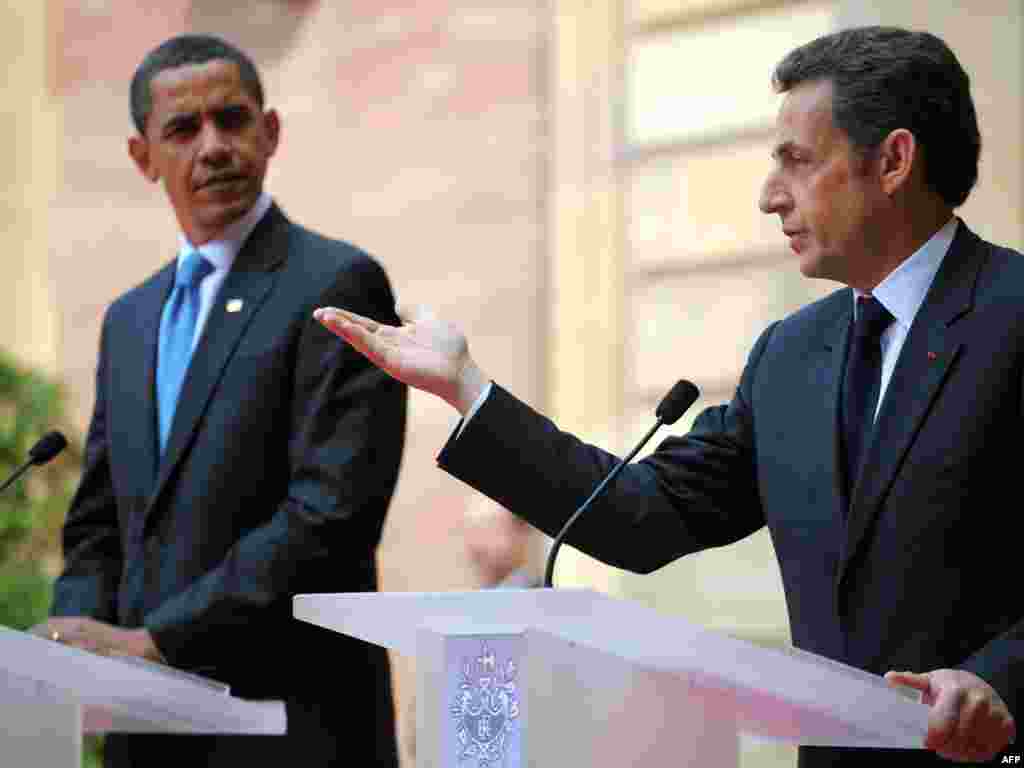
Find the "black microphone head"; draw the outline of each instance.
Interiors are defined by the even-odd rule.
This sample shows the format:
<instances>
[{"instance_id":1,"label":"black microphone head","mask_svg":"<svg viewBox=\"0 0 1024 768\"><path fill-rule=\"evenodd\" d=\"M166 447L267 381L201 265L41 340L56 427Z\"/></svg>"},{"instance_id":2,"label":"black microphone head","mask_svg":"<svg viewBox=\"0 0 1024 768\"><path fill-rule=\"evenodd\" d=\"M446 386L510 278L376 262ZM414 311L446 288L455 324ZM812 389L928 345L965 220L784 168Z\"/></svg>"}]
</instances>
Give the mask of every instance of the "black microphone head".
<instances>
[{"instance_id":1,"label":"black microphone head","mask_svg":"<svg viewBox=\"0 0 1024 768\"><path fill-rule=\"evenodd\" d=\"M51 431L38 440L30 449L28 453L33 465L39 465L47 463L60 453L67 445L67 441L64 435L57 431Z\"/></svg>"},{"instance_id":2,"label":"black microphone head","mask_svg":"<svg viewBox=\"0 0 1024 768\"><path fill-rule=\"evenodd\" d=\"M699 395L699 390L691 381L681 380L676 383L659 404L656 410L656 415L663 424L674 424L691 405L695 402Z\"/></svg>"}]
</instances>

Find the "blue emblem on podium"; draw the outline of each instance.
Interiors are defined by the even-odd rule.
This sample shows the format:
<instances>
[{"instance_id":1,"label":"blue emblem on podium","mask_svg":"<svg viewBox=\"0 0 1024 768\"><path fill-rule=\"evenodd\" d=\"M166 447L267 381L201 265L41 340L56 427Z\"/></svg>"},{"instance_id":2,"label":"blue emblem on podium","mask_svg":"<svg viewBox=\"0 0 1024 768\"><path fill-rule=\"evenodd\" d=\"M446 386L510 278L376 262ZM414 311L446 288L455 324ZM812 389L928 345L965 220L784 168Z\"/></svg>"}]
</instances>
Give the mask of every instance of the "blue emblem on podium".
<instances>
[{"instance_id":1,"label":"blue emblem on podium","mask_svg":"<svg viewBox=\"0 0 1024 768\"><path fill-rule=\"evenodd\" d=\"M456 731L457 759L459 765L465 764L472 768L496 768L503 766L511 738L514 734L520 712L518 694L518 666L512 658L500 659L486 640L482 640L479 655L462 659L459 679L451 709Z\"/></svg>"}]
</instances>

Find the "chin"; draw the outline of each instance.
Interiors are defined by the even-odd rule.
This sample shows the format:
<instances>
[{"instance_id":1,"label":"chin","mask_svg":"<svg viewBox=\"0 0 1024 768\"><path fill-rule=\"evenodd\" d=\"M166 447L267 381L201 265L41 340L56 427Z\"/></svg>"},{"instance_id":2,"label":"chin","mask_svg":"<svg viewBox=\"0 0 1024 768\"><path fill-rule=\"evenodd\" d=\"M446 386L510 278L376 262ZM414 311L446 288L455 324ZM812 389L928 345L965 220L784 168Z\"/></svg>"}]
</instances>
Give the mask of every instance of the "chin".
<instances>
[{"instance_id":1,"label":"chin","mask_svg":"<svg viewBox=\"0 0 1024 768\"><path fill-rule=\"evenodd\" d=\"M832 269L828 269L820 263L816 263L810 264L801 264L800 271L807 278L833 281L847 286L846 279L840 276L839 271Z\"/></svg>"},{"instance_id":2,"label":"chin","mask_svg":"<svg viewBox=\"0 0 1024 768\"><path fill-rule=\"evenodd\" d=\"M817 249L809 249L800 255L799 270L805 277L819 279L840 280L836 275L838 271L833 268L835 263Z\"/></svg>"},{"instance_id":3,"label":"chin","mask_svg":"<svg viewBox=\"0 0 1024 768\"><path fill-rule=\"evenodd\" d=\"M809 278L815 278L822 277L822 264L816 259L810 258L802 256L799 263L799 269L802 275Z\"/></svg>"},{"instance_id":4,"label":"chin","mask_svg":"<svg viewBox=\"0 0 1024 768\"><path fill-rule=\"evenodd\" d=\"M209 208L199 217L207 227L222 227L230 224L244 215L254 203L256 199L244 199Z\"/></svg>"}]
</instances>

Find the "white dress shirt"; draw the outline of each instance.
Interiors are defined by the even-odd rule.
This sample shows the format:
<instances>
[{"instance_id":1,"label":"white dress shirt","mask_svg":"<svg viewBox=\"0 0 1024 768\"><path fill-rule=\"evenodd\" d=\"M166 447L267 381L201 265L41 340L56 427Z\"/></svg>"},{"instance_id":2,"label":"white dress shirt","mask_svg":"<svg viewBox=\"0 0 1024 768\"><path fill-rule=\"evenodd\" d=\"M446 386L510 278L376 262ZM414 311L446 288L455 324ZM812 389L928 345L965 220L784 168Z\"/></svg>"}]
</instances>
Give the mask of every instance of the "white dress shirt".
<instances>
[{"instance_id":1,"label":"white dress shirt","mask_svg":"<svg viewBox=\"0 0 1024 768\"><path fill-rule=\"evenodd\" d=\"M227 227L221 238L206 243L196 248L190 243L184 234L179 234L179 249L177 259L178 267L189 253L197 251L212 265L213 271L199 284L200 304L192 344L192 351L194 352L219 291L238 253L259 222L270 208L273 199L263 191L256 202L245 215Z\"/></svg>"},{"instance_id":2,"label":"white dress shirt","mask_svg":"<svg viewBox=\"0 0 1024 768\"><path fill-rule=\"evenodd\" d=\"M898 358L913 321L921 306L940 266L954 239L958 222L957 217L953 217L941 229L874 288L872 294L895 319L881 336L882 359L881 382L875 412L877 416ZM853 289L854 310L856 314L856 298L867 294Z\"/></svg>"}]
</instances>

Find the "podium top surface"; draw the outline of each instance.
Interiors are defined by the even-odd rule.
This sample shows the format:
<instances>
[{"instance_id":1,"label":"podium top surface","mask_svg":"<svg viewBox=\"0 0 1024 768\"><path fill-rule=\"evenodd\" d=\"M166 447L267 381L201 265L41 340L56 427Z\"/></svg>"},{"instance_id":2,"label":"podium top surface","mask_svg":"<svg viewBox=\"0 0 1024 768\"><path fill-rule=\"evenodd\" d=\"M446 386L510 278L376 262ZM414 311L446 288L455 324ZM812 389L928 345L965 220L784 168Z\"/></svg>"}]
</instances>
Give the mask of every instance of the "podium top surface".
<instances>
[{"instance_id":1,"label":"podium top surface","mask_svg":"<svg viewBox=\"0 0 1024 768\"><path fill-rule=\"evenodd\" d=\"M229 695L228 687L217 682L139 659L102 656L0 626L0 701L16 687L24 694L39 685L66 693L85 707L86 721L106 723L100 730L121 730L184 733L279 734L285 733L286 721L283 703L247 701Z\"/></svg>"},{"instance_id":2,"label":"podium top surface","mask_svg":"<svg viewBox=\"0 0 1024 768\"><path fill-rule=\"evenodd\" d=\"M771 701L773 706L828 716L841 710L856 711L855 719L862 724L884 722L893 733L892 746L920 746L927 728L927 707L894 690L882 678L850 666L794 648L767 648L701 627L681 617L663 614L637 603L611 597L586 589L495 589L461 592L425 593L357 593L296 595L292 609L296 618L415 657L418 633L423 628L450 635L495 634L536 631L611 654L644 668L681 676L694 685L726 691L751 701ZM761 727L752 722L749 731L778 736L778 727Z\"/></svg>"}]
</instances>

